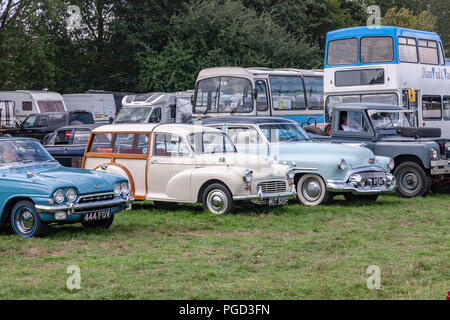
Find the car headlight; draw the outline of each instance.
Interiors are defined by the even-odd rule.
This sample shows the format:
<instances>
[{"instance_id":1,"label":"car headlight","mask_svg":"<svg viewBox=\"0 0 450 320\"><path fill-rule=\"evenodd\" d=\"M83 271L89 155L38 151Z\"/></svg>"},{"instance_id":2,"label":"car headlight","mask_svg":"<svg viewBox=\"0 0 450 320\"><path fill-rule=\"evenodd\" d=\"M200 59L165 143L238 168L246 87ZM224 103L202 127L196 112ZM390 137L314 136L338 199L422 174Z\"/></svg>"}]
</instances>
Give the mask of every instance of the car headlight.
<instances>
[{"instance_id":1,"label":"car headlight","mask_svg":"<svg viewBox=\"0 0 450 320\"><path fill-rule=\"evenodd\" d=\"M59 204L63 202L64 202L65 198L65 194L63 190L62 189L58 189L53 195L53 198L55 202Z\"/></svg>"},{"instance_id":2,"label":"car headlight","mask_svg":"<svg viewBox=\"0 0 450 320\"><path fill-rule=\"evenodd\" d=\"M115 196L119 196L121 193L121 185L119 183L115 183L117 184L114 184L113 191Z\"/></svg>"},{"instance_id":3,"label":"car headlight","mask_svg":"<svg viewBox=\"0 0 450 320\"><path fill-rule=\"evenodd\" d=\"M395 166L395 161L391 158L388 163L388 167L391 172L394 168Z\"/></svg>"},{"instance_id":4,"label":"car headlight","mask_svg":"<svg viewBox=\"0 0 450 320\"><path fill-rule=\"evenodd\" d=\"M437 149L432 148L431 151L431 160L433 160L437 159L439 154Z\"/></svg>"},{"instance_id":5,"label":"car headlight","mask_svg":"<svg viewBox=\"0 0 450 320\"><path fill-rule=\"evenodd\" d=\"M126 194L129 192L129 187L127 182L123 182L122 184L121 182L121 193L125 195Z\"/></svg>"},{"instance_id":6,"label":"car headlight","mask_svg":"<svg viewBox=\"0 0 450 320\"><path fill-rule=\"evenodd\" d=\"M345 160L341 158L339 158L337 164L339 169L343 171L344 170L347 168L347 165Z\"/></svg>"},{"instance_id":7,"label":"car headlight","mask_svg":"<svg viewBox=\"0 0 450 320\"><path fill-rule=\"evenodd\" d=\"M66 197L69 202L74 202L76 200L77 194L76 190L72 188L68 189L66 193Z\"/></svg>"},{"instance_id":8,"label":"car headlight","mask_svg":"<svg viewBox=\"0 0 450 320\"><path fill-rule=\"evenodd\" d=\"M243 181L248 184L250 184L252 182L253 178L253 172L247 169L243 172L242 178L243 176Z\"/></svg>"}]
</instances>

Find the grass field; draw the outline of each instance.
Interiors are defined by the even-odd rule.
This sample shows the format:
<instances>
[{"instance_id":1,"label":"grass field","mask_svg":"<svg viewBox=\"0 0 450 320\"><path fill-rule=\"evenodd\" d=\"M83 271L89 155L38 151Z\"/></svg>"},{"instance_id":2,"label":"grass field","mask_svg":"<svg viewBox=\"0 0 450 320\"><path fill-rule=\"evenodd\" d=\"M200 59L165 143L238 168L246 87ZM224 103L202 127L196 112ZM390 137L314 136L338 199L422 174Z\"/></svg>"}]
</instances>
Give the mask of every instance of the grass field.
<instances>
[{"instance_id":1,"label":"grass field","mask_svg":"<svg viewBox=\"0 0 450 320\"><path fill-rule=\"evenodd\" d=\"M403 199L393 196L381 196L375 204L348 203L338 196L332 205L313 207L300 206L296 204L274 209L265 208L241 210L226 216L214 216L201 210L201 206L182 206L170 211L154 210L151 203L136 203L133 210L118 214L110 230L86 230L79 224L51 228L48 237L39 239L22 239L4 230L0 231L0 299L440 299L444 299L450 286L450 195L430 195L425 198ZM66 288L67 268L71 265L78 265L81 270L81 289L71 291ZM366 269L373 264L381 269L381 289L368 290Z\"/></svg>"}]
</instances>

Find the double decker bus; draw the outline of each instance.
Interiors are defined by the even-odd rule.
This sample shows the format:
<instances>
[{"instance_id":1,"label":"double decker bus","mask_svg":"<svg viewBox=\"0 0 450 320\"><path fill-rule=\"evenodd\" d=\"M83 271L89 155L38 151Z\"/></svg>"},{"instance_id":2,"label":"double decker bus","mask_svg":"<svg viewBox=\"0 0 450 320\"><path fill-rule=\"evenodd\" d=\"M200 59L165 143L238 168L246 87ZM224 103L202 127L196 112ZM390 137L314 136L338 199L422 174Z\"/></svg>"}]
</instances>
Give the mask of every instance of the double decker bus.
<instances>
[{"instance_id":1,"label":"double decker bus","mask_svg":"<svg viewBox=\"0 0 450 320\"><path fill-rule=\"evenodd\" d=\"M332 107L351 102L375 102L399 105L411 110L410 121L417 126L441 128L442 137L450 138L450 61L446 59L441 39L436 33L421 31L389 26L356 27L337 30L327 33L324 66L325 119L328 123Z\"/></svg>"},{"instance_id":2,"label":"double decker bus","mask_svg":"<svg viewBox=\"0 0 450 320\"><path fill-rule=\"evenodd\" d=\"M194 118L230 115L251 116L279 116L292 119L302 124L324 123L323 88L323 70L305 70L285 68L273 69L255 67L251 68L233 67L215 67L201 70L197 78L195 91L192 101Z\"/></svg>"}]
</instances>

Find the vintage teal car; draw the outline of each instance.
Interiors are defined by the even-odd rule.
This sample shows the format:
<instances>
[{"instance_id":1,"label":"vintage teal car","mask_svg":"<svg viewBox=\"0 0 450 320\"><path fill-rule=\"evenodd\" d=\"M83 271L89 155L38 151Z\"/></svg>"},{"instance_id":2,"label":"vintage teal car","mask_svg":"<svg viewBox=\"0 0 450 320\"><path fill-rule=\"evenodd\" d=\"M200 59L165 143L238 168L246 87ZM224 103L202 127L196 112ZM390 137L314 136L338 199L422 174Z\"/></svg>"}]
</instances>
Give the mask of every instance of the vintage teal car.
<instances>
[{"instance_id":1,"label":"vintage teal car","mask_svg":"<svg viewBox=\"0 0 450 320\"><path fill-rule=\"evenodd\" d=\"M0 138L0 224L11 224L13 231L23 237L44 236L48 229L48 225L53 223L62 224L81 222L85 227L98 227L107 228L112 224L115 213L130 207L130 203L133 199L130 195L130 190L127 180L122 177L105 173L81 169L69 168L60 165L41 145L37 140L28 138Z\"/></svg>"},{"instance_id":2,"label":"vintage teal car","mask_svg":"<svg viewBox=\"0 0 450 320\"><path fill-rule=\"evenodd\" d=\"M295 122L286 118L268 117L261 117L217 116L200 120L202 125L220 128L228 134L240 152L270 156L275 160L292 166L292 173L299 201L305 205L318 205L330 201L335 194L343 194L347 200L364 200L375 201L380 193L393 191L396 185L395 178L390 172L395 164L390 157L374 156L372 151L362 146L351 146L339 144L325 144L312 141L307 133Z\"/></svg>"}]
</instances>

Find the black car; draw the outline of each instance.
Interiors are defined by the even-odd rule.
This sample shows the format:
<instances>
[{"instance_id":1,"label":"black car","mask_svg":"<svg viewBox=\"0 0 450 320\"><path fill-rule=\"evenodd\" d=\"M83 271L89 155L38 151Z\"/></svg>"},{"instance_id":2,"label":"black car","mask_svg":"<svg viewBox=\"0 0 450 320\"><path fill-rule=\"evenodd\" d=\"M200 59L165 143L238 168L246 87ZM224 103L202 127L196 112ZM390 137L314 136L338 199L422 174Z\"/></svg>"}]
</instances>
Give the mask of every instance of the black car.
<instances>
[{"instance_id":1,"label":"black car","mask_svg":"<svg viewBox=\"0 0 450 320\"><path fill-rule=\"evenodd\" d=\"M86 111L65 111L63 112L49 112L29 115L20 126L19 128L6 130L1 131L3 135L22 137L31 137L43 142L45 137L58 128L70 125L89 124L93 124L94 120L91 113Z\"/></svg>"},{"instance_id":2,"label":"black car","mask_svg":"<svg viewBox=\"0 0 450 320\"><path fill-rule=\"evenodd\" d=\"M87 125L77 125L62 127L56 130L47 137L44 142L44 146L50 154L64 166L81 168L81 166L84 153L91 131L101 125L97 124L89 124Z\"/></svg>"}]
</instances>

